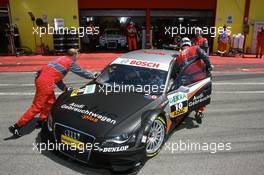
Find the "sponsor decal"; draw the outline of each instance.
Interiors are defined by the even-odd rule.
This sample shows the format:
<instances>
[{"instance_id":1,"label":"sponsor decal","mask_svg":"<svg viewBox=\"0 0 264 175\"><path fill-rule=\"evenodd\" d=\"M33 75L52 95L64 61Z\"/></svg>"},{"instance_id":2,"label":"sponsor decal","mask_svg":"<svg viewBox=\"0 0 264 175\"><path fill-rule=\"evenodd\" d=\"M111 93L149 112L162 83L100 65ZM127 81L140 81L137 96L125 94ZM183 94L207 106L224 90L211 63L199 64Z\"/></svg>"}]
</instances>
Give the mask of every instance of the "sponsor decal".
<instances>
[{"instance_id":1,"label":"sponsor decal","mask_svg":"<svg viewBox=\"0 0 264 175\"><path fill-rule=\"evenodd\" d=\"M85 94L93 94L95 92L96 86L97 85L93 84L91 85L86 85L84 88L80 89L74 89L71 94L70 96L72 97Z\"/></svg>"},{"instance_id":2,"label":"sponsor decal","mask_svg":"<svg viewBox=\"0 0 264 175\"><path fill-rule=\"evenodd\" d=\"M209 95L204 96L204 95L202 92L200 95L196 96L194 96L192 101L190 101L188 105L190 106L188 107L194 106L209 99L211 96Z\"/></svg>"},{"instance_id":3,"label":"sponsor decal","mask_svg":"<svg viewBox=\"0 0 264 175\"><path fill-rule=\"evenodd\" d=\"M177 107L176 105L175 110L173 110L170 114L171 118L173 118L181 115L187 112L188 110L188 106L182 107L180 104L179 107ZM181 104L183 103L179 103Z\"/></svg>"},{"instance_id":4,"label":"sponsor decal","mask_svg":"<svg viewBox=\"0 0 264 175\"><path fill-rule=\"evenodd\" d=\"M142 143L146 143L147 141L147 136L145 135L143 135L141 141Z\"/></svg>"},{"instance_id":5,"label":"sponsor decal","mask_svg":"<svg viewBox=\"0 0 264 175\"><path fill-rule=\"evenodd\" d=\"M86 115L82 115L81 117L82 119L90 121L95 123L98 122L98 119L93 117L94 116Z\"/></svg>"},{"instance_id":6,"label":"sponsor decal","mask_svg":"<svg viewBox=\"0 0 264 175\"><path fill-rule=\"evenodd\" d=\"M168 95L168 98L171 111L170 113L170 117L173 118L181 115L187 112L188 112L188 106L187 97L187 93L179 92L176 93Z\"/></svg>"},{"instance_id":7,"label":"sponsor decal","mask_svg":"<svg viewBox=\"0 0 264 175\"><path fill-rule=\"evenodd\" d=\"M115 147L106 147L99 150L102 152L118 152L125 151L130 147L127 145L123 146Z\"/></svg>"},{"instance_id":8,"label":"sponsor decal","mask_svg":"<svg viewBox=\"0 0 264 175\"><path fill-rule=\"evenodd\" d=\"M61 136L61 143L68 145L71 147L79 150L83 150L84 148L84 143L70 137L63 134Z\"/></svg>"},{"instance_id":9,"label":"sponsor decal","mask_svg":"<svg viewBox=\"0 0 264 175\"><path fill-rule=\"evenodd\" d=\"M118 58L111 63L112 64L121 64L134 66L141 67L157 69L162 70L168 71L169 67L169 65L160 63L159 62L147 61L135 59L122 58Z\"/></svg>"},{"instance_id":10,"label":"sponsor decal","mask_svg":"<svg viewBox=\"0 0 264 175\"><path fill-rule=\"evenodd\" d=\"M147 51L143 51L140 53L148 54L161 55L163 56L166 55L165 53L161 52Z\"/></svg>"},{"instance_id":11,"label":"sponsor decal","mask_svg":"<svg viewBox=\"0 0 264 175\"><path fill-rule=\"evenodd\" d=\"M78 89L74 89L71 94L70 96L73 97L78 95Z\"/></svg>"},{"instance_id":12,"label":"sponsor decal","mask_svg":"<svg viewBox=\"0 0 264 175\"><path fill-rule=\"evenodd\" d=\"M70 104L65 104L61 105L61 109L63 109L76 112L86 115L91 116L89 117L83 118L85 119L89 119L87 120L92 119L94 121L91 117L93 117L94 118L106 123L113 124L113 125L116 124L116 120L114 120L106 116L99 114L93 112L87 109L84 109L85 105L81 104L72 103Z\"/></svg>"},{"instance_id":13,"label":"sponsor decal","mask_svg":"<svg viewBox=\"0 0 264 175\"><path fill-rule=\"evenodd\" d=\"M91 85L87 85L84 89L84 90L83 94L93 94L95 92L96 86L97 85L93 84Z\"/></svg>"},{"instance_id":14,"label":"sponsor decal","mask_svg":"<svg viewBox=\"0 0 264 175\"><path fill-rule=\"evenodd\" d=\"M180 102L187 101L187 93L179 92L176 93L168 95L168 98L170 106L174 105Z\"/></svg>"},{"instance_id":15,"label":"sponsor decal","mask_svg":"<svg viewBox=\"0 0 264 175\"><path fill-rule=\"evenodd\" d=\"M129 64L132 65L134 65L142 67L157 68L159 68L160 64L161 63L157 63L148 61L135 60L131 60Z\"/></svg>"}]
</instances>

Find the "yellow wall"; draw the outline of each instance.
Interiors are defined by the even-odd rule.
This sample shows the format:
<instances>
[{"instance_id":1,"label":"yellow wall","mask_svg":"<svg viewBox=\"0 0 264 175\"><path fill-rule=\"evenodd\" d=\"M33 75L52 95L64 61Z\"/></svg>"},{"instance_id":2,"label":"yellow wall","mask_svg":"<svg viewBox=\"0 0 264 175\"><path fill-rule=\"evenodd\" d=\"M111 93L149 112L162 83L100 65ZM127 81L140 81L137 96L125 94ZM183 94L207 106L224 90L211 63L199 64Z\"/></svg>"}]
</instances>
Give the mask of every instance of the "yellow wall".
<instances>
[{"instance_id":1,"label":"yellow wall","mask_svg":"<svg viewBox=\"0 0 264 175\"><path fill-rule=\"evenodd\" d=\"M20 38L22 46L30 47L34 51L35 51L33 31L33 25L28 13L30 10L34 14L36 18L42 18L42 15L47 15L48 23L53 26L53 18L64 18L65 26L68 27L79 27L78 4L77 0L9 0L10 4L11 13L13 24L17 24L19 29L20 34ZM53 49L53 37L50 35L46 35L43 37L43 43L49 46L50 49ZM37 36L37 44L40 44L40 40ZM77 17L75 20L74 17L75 14Z\"/></svg>"},{"instance_id":2,"label":"yellow wall","mask_svg":"<svg viewBox=\"0 0 264 175\"><path fill-rule=\"evenodd\" d=\"M231 27L232 34L242 33L243 25L243 21L245 5L245 0L217 0L216 18L215 23L216 27L222 27L225 23L226 25ZM227 17L229 16L233 16L233 21L231 24L227 24ZM215 36L217 37L214 39L214 51L216 51L217 47L217 38L219 36ZM262 1L264 0L260 0L258 1Z\"/></svg>"},{"instance_id":3,"label":"yellow wall","mask_svg":"<svg viewBox=\"0 0 264 175\"><path fill-rule=\"evenodd\" d=\"M264 5L264 1L262 0L251 0L250 8L249 19L250 31L248 35L247 34L246 46L250 47L251 48L252 41L254 29L254 22L264 22L264 10L263 12Z\"/></svg>"},{"instance_id":4,"label":"yellow wall","mask_svg":"<svg viewBox=\"0 0 264 175\"><path fill-rule=\"evenodd\" d=\"M34 14L36 18L42 18L42 15L48 15L48 23L53 26L53 18L64 18L65 22L65 26L70 27L79 27L78 4L78 0L9 0L10 3L11 13L13 23L18 25L20 34L20 38L22 46L30 47L34 51L35 51L33 31L33 26L28 13L30 11ZM217 0L216 19L216 27L220 27L227 23L227 16L233 16L233 24L226 24L232 27L232 34L242 33L244 10L245 4L245 0ZM247 36L246 47L251 47L252 40L253 34L254 21L264 21L264 12L263 14L264 0L251 0L249 18L250 28L250 32ZM48 45L50 49L53 49L53 39L51 35L45 35L43 38L43 42ZM214 41L214 51L216 51L217 45L217 36ZM41 44L38 36L37 38L37 44ZM76 14L76 19L72 18Z\"/></svg>"}]
</instances>

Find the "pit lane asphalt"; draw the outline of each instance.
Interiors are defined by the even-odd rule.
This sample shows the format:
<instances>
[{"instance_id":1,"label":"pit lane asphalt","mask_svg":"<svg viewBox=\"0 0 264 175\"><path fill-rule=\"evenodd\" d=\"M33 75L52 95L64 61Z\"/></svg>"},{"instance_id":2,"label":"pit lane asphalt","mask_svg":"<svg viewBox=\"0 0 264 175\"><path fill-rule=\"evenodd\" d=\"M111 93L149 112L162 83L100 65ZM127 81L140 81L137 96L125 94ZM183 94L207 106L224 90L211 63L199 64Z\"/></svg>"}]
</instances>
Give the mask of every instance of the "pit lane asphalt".
<instances>
[{"instance_id":1,"label":"pit lane asphalt","mask_svg":"<svg viewBox=\"0 0 264 175\"><path fill-rule=\"evenodd\" d=\"M212 103L208 107L206 113L206 117L201 125L197 125L192 119L194 115L192 114L177 130L170 138L167 143L176 145L182 142L204 143L211 144L215 142L220 143L231 143L231 150L227 151L219 151L214 154L207 151L197 150L174 151L174 153L165 146L158 156L148 161L138 174L141 175L179 174L186 175L226 175L235 174L246 175L250 174L263 175L264 169L264 77L264 73L214 73ZM42 154L33 149L33 144L38 136L39 130L35 130L28 134L18 139L12 140L3 140L11 135L7 129L26 109L30 104L34 90L32 73L0 73L0 174L16 174L20 175L31 174L51 174L49 175L86 174L96 175L105 174L110 174L107 170L88 168L82 166L77 163L55 155L49 152ZM86 82L86 80L70 74L65 81L76 87Z\"/></svg>"}]
</instances>

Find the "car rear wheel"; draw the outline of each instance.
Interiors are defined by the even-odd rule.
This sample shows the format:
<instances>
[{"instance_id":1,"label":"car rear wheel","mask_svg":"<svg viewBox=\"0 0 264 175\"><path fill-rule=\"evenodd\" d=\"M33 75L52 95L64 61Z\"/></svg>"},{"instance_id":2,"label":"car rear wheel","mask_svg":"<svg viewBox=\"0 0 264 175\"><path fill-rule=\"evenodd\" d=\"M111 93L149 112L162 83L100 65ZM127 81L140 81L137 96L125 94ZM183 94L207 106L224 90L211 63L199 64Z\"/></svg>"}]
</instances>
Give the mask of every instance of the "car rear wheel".
<instances>
[{"instance_id":1,"label":"car rear wheel","mask_svg":"<svg viewBox=\"0 0 264 175\"><path fill-rule=\"evenodd\" d=\"M162 147L165 140L166 132L166 123L162 117L158 116L154 121L151 126L147 141L146 150L147 157L153 157L158 154L161 148Z\"/></svg>"}]
</instances>

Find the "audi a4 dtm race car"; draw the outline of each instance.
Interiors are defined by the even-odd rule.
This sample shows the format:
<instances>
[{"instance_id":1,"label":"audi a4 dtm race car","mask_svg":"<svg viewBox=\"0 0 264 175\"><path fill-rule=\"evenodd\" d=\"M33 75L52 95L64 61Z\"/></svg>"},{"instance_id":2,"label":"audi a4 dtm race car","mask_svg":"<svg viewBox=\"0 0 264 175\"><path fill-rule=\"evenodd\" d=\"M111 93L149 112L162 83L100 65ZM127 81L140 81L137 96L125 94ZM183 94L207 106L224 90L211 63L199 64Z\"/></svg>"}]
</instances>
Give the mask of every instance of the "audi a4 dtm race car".
<instances>
[{"instance_id":1,"label":"audi a4 dtm race car","mask_svg":"<svg viewBox=\"0 0 264 175\"><path fill-rule=\"evenodd\" d=\"M169 135L180 122L193 111L210 103L210 98L212 86L211 77L210 73L206 71L204 63L197 59L190 62L184 67L180 67L177 63L177 56L178 52L166 50L138 50L123 55L109 64L95 80L89 82L81 88L72 90L64 93L59 96L49 115L47 124L50 135L56 144L66 145L68 149L60 149L60 152L67 156L89 165L109 168L115 171L122 171L139 168L150 158L158 154Z\"/></svg>"}]
</instances>

